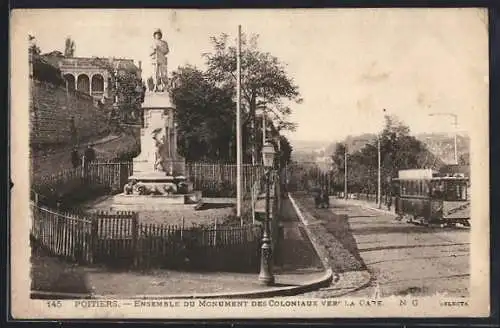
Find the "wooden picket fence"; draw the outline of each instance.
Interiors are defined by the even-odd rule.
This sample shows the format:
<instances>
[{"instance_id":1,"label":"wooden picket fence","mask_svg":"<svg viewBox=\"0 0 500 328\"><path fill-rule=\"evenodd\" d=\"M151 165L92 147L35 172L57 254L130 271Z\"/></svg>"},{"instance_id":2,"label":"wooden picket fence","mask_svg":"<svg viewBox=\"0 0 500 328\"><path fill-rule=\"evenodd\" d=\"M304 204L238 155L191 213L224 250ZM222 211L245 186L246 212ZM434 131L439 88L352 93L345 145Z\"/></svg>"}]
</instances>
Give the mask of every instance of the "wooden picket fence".
<instances>
[{"instance_id":1,"label":"wooden picket fence","mask_svg":"<svg viewBox=\"0 0 500 328\"><path fill-rule=\"evenodd\" d=\"M107 162L92 162L87 166L68 169L53 175L38 178L32 182L32 188L36 190L43 195L49 194L57 192L64 193L64 190L71 190L80 186L87 185L102 185L114 192L121 192L128 179L133 173L133 162L123 162L109 161ZM206 197L236 197L236 192L237 170L235 164L186 163L186 175L193 183L195 190L201 190ZM263 166L257 166L244 164L242 167L242 189L244 193L249 193L255 184L262 179L264 171Z\"/></svg>"},{"instance_id":2,"label":"wooden picket fence","mask_svg":"<svg viewBox=\"0 0 500 328\"><path fill-rule=\"evenodd\" d=\"M37 244L42 246L53 254L62 257L68 258L74 261L89 263L93 263L92 254L92 221L88 218L81 217L68 213L63 213L39 206L31 202L32 216L31 237Z\"/></svg>"},{"instance_id":3,"label":"wooden picket fence","mask_svg":"<svg viewBox=\"0 0 500 328\"><path fill-rule=\"evenodd\" d=\"M215 163L186 163L186 175L193 183L195 189L200 190L207 196L221 197L236 197L237 168L237 164ZM264 167L259 165L242 164L242 190L246 192L250 192L256 181L260 181L264 173Z\"/></svg>"},{"instance_id":4,"label":"wooden picket fence","mask_svg":"<svg viewBox=\"0 0 500 328\"><path fill-rule=\"evenodd\" d=\"M121 192L129 177L132 173L132 162L93 162L87 166L68 169L61 171L56 174L42 177L31 182L32 189L36 190L40 195L45 196L58 193L63 194L67 191L71 191L83 186L96 185L104 186L113 192Z\"/></svg>"},{"instance_id":5,"label":"wooden picket fence","mask_svg":"<svg viewBox=\"0 0 500 328\"><path fill-rule=\"evenodd\" d=\"M133 162L117 162L111 161L109 162L93 162L89 164L89 168L87 176L90 182L104 185L110 187L113 191L117 192L121 192L124 186L128 181L129 176L131 176L133 171Z\"/></svg>"},{"instance_id":6,"label":"wooden picket fence","mask_svg":"<svg viewBox=\"0 0 500 328\"><path fill-rule=\"evenodd\" d=\"M79 214L64 213L32 203L32 220L31 237L34 242L54 255L63 257L80 263L99 264L137 269L162 268L209 270L256 270L258 266L261 235L261 227L254 225L247 225L236 227L219 226L215 223L209 226L197 226L189 227L154 224L146 224L139 222L137 213L130 212Z\"/></svg>"}]
</instances>

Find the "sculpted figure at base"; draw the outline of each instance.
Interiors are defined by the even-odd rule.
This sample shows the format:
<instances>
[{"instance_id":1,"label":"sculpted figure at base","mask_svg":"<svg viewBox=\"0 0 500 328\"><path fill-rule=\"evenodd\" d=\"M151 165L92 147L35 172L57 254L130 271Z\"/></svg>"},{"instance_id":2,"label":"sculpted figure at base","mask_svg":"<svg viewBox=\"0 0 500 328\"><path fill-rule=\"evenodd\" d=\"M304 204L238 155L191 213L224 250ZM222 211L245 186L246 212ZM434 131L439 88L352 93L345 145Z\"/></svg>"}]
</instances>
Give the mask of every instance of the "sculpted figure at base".
<instances>
[{"instance_id":1,"label":"sculpted figure at base","mask_svg":"<svg viewBox=\"0 0 500 328\"><path fill-rule=\"evenodd\" d=\"M152 60L153 70L153 92L163 92L167 87L168 80L167 69L167 56L169 52L169 47L167 42L162 39L162 33L160 29L158 29L153 33L154 39L153 43L151 47L150 56Z\"/></svg>"},{"instance_id":2,"label":"sculpted figure at base","mask_svg":"<svg viewBox=\"0 0 500 328\"><path fill-rule=\"evenodd\" d=\"M161 154L161 150L164 145L165 145L166 133L166 129L164 128L158 128L154 130L153 129L152 135L154 142L155 149L154 156L154 168L153 166L154 171L162 171L163 169L163 160Z\"/></svg>"}]
</instances>

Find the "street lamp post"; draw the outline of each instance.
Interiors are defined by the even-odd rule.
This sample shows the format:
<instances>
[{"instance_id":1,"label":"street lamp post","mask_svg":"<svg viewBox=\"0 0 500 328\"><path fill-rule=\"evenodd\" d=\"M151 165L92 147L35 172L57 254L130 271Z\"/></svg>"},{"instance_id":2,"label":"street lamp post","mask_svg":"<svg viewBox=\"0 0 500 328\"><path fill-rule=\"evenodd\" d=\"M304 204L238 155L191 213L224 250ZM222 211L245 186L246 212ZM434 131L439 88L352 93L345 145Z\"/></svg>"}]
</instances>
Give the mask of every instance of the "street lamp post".
<instances>
[{"instance_id":1,"label":"street lamp post","mask_svg":"<svg viewBox=\"0 0 500 328\"><path fill-rule=\"evenodd\" d=\"M458 126L458 115L453 113L445 112L447 113L432 113L428 115L431 116L437 116L439 115L452 117L453 118L454 134L454 156L455 164L459 165L458 164L458 157L457 142L457 138L458 130L457 132Z\"/></svg>"},{"instance_id":2,"label":"street lamp post","mask_svg":"<svg viewBox=\"0 0 500 328\"><path fill-rule=\"evenodd\" d=\"M273 145L268 142L263 147L262 154L263 160L263 164L265 168L266 190L265 215L261 252L261 258L259 280L263 285L270 285L274 284L274 277L272 271L272 266L271 262L272 256L272 250L270 234L270 193L271 175L274 163L275 150Z\"/></svg>"}]
</instances>

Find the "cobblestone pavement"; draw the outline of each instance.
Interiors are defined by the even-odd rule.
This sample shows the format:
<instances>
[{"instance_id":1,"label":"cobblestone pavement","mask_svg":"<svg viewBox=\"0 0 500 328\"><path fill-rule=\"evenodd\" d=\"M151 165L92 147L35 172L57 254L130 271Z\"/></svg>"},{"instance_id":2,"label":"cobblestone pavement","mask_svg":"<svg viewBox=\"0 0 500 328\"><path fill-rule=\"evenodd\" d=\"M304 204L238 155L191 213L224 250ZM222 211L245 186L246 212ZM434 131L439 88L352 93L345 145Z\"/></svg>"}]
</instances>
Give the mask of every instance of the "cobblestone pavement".
<instances>
[{"instance_id":1,"label":"cobblestone pavement","mask_svg":"<svg viewBox=\"0 0 500 328\"><path fill-rule=\"evenodd\" d=\"M401 295L427 296L439 293L444 293L454 297L467 297L469 292L469 230L460 228L436 228L417 226L396 220L394 215L377 210L345 203L344 201L334 201L331 211L338 215L347 215L350 230L356 242L357 250L371 275L371 280L365 288L353 289L348 295L352 297L372 296L376 293L380 296ZM313 297L335 297L339 294L332 288L329 288L303 295ZM360 278L349 272L344 278L344 284L341 280L337 284L340 288Z\"/></svg>"}]
</instances>

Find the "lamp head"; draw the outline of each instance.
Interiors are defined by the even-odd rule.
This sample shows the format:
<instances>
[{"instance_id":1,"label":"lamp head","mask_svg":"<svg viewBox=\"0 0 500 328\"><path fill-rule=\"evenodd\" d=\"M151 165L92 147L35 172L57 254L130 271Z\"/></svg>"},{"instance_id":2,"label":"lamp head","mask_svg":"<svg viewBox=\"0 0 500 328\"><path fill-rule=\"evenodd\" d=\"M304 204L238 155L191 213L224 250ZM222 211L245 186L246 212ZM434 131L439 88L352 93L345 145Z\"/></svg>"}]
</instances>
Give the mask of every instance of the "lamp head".
<instances>
[{"instance_id":1,"label":"lamp head","mask_svg":"<svg viewBox=\"0 0 500 328\"><path fill-rule=\"evenodd\" d=\"M271 142L266 142L262 149L263 159L263 164L265 168L272 168L274 164L275 151L274 146Z\"/></svg>"}]
</instances>

